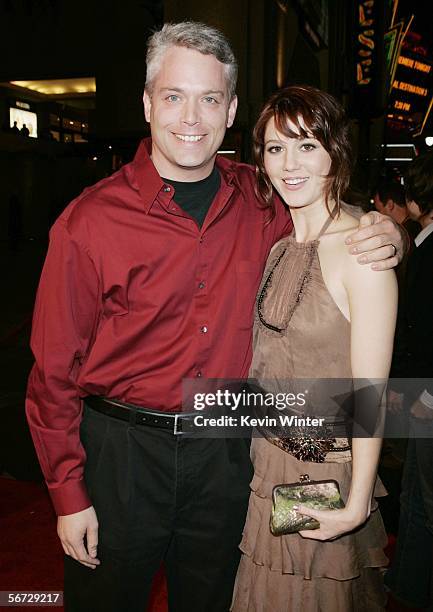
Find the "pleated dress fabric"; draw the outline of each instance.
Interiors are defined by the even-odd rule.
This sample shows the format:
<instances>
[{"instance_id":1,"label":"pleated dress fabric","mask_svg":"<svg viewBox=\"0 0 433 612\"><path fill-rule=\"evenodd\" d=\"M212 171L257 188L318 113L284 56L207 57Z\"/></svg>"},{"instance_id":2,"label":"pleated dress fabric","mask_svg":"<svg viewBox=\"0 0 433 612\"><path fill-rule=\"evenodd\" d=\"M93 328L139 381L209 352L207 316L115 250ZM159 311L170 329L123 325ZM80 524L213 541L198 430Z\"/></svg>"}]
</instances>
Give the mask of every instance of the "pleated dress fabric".
<instances>
[{"instance_id":1,"label":"pleated dress fabric","mask_svg":"<svg viewBox=\"0 0 433 612\"><path fill-rule=\"evenodd\" d=\"M363 526L333 541L324 542L302 538L298 533L273 537L269 528L273 488L276 484L297 482L301 474L308 473L311 480L334 479L338 481L343 500L347 500L350 488L352 462L350 452L329 455L324 463L300 461L262 437L254 437L252 443L251 454L255 472L252 482L248 514L240 547L243 553L238 571L231 610L237 612L373 612L385 609L386 598L382 582L382 571L388 562L383 550L387 543L387 537L375 498L387 494L382 484L377 478L374 493L371 516ZM323 280L317 249L320 240L299 244L293 235L279 242L270 254L259 295L269 275L273 271L261 304L261 315L267 323L277 327L287 326L283 332L272 330L256 315L254 331L254 354L250 375L265 385L272 381L273 390L287 386L289 380L315 377L351 379L350 352L350 324L336 305Z\"/></svg>"}]
</instances>

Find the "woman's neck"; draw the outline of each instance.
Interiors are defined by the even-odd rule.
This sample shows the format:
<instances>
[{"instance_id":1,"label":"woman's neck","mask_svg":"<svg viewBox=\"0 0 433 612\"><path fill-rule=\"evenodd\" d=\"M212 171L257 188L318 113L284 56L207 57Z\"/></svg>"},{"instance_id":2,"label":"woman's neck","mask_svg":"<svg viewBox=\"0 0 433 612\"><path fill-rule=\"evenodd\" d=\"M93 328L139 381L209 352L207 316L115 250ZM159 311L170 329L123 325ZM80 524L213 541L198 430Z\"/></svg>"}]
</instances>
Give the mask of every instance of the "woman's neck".
<instances>
[{"instance_id":1,"label":"woman's neck","mask_svg":"<svg viewBox=\"0 0 433 612\"><path fill-rule=\"evenodd\" d=\"M304 207L289 207L294 227L297 242L305 242L316 239L326 221L329 217L329 213L324 202L311 204ZM331 211L333 208L334 204L330 203Z\"/></svg>"}]
</instances>

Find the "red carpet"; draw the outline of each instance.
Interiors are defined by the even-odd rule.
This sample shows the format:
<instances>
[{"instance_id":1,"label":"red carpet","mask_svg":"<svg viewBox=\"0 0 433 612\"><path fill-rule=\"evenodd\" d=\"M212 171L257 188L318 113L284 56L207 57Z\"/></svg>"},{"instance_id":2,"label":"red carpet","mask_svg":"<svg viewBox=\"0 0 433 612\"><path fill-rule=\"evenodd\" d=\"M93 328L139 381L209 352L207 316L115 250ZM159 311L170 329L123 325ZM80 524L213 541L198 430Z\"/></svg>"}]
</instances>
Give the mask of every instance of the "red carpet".
<instances>
[{"instance_id":1,"label":"red carpet","mask_svg":"<svg viewBox=\"0 0 433 612\"><path fill-rule=\"evenodd\" d=\"M63 591L63 554L56 532L56 519L45 487L38 483L18 481L0 477L0 513L1 529L0 552L0 591L37 590ZM161 570L155 578L151 601L147 612L167 612L167 595L164 575ZM387 610L391 612L408 612L411 610L400 606L391 600ZM395 545L395 536L390 536L387 554L391 558ZM62 610L62 607L39 607L30 609L38 610ZM14 607L14 610L30 610L29 607Z\"/></svg>"},{"instance_id":2,"label":"red carpet","mask_svg":"<svg viewBox=\"0 0 433 612\"><path fill-rule=\"evenodd\" d=\"M34 590L63 591L63 552L56 533L56 519L45 487L37 483L18 481L0 477L0 515L1 529L0 552L0 591ZM164 575L161 571L155 578L151 601L148 612L167 612L167 601ZM62 607L19 607L13 606L12 610L62 610Z\"/></svg>"}]
</instances>

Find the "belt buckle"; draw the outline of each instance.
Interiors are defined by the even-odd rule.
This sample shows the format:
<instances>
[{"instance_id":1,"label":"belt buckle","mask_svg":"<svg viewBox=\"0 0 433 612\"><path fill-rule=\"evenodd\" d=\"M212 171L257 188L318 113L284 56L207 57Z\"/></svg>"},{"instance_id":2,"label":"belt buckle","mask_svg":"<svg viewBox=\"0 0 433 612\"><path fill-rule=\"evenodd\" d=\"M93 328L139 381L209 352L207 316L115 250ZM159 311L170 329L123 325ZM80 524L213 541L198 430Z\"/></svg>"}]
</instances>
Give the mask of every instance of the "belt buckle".
<instances>
[{"instance_id":1,"label":"belt buckle","mask_svg":"<svg viewBox=\"0 0 433 612\"><path fill-rule=\"evenodd\" d=\"M179 420L182 415L178 414L175 414L174 417L175 417L174 424L173 434L176 435L180 435L184 433L181 429L182 428L178 429L178 421L181 425L182 421L180 420Z\"/></svg>"}]
</instances>

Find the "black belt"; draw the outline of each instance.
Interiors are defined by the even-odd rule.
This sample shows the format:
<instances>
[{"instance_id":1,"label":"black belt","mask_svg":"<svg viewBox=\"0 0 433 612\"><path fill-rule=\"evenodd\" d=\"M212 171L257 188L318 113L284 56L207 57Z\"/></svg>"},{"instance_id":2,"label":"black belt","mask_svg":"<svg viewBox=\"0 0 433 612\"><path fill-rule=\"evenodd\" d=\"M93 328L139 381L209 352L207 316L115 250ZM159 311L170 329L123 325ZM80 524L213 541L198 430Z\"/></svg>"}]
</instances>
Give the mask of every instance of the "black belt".
<instances>
[{"instance_id":1,"label":"black belt","mask_svg":"<svg viewBox=\"0 0 433 612\"><path fill-rule=\"evenodd\" d=\"M176 435L183 433L182 424L185 420L192 420L198 413L173 413L157 411L141 407L136 405L123 402L116 399L110 399L99 396L88 396L84 398L84 403L92 409L108 416L116 418L130 423L133 425L142 425L169 430Z\"/></svg>"}]
</instances>

